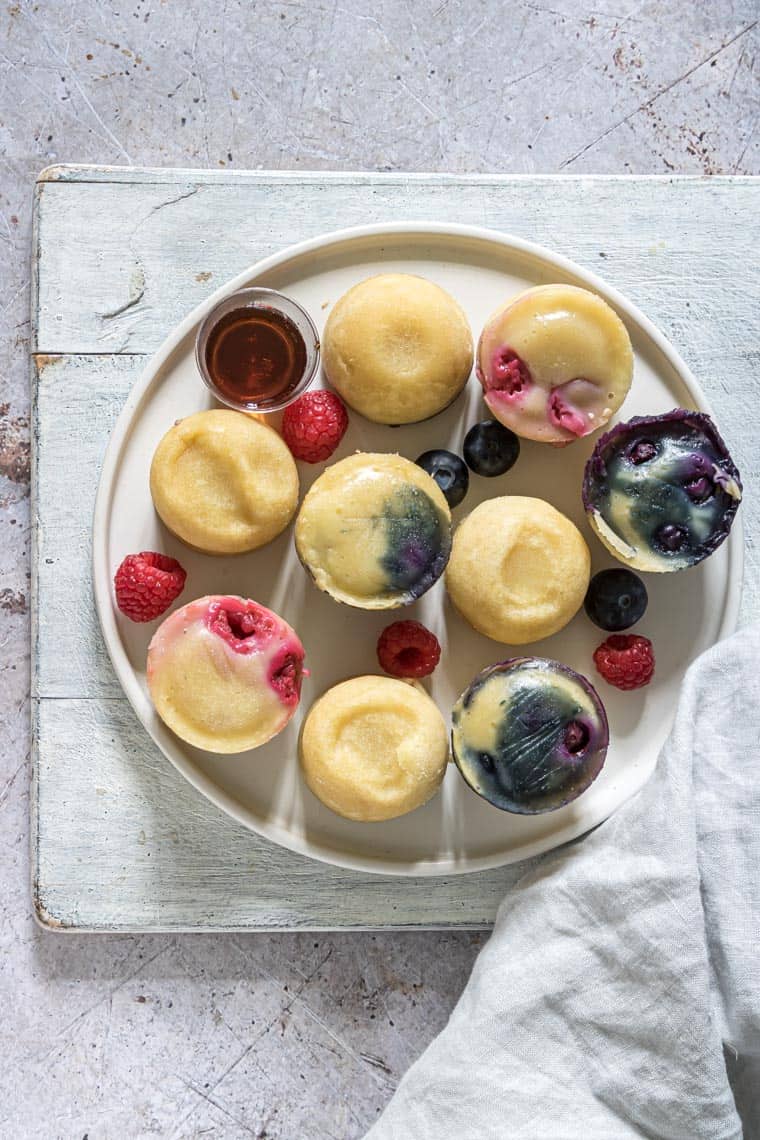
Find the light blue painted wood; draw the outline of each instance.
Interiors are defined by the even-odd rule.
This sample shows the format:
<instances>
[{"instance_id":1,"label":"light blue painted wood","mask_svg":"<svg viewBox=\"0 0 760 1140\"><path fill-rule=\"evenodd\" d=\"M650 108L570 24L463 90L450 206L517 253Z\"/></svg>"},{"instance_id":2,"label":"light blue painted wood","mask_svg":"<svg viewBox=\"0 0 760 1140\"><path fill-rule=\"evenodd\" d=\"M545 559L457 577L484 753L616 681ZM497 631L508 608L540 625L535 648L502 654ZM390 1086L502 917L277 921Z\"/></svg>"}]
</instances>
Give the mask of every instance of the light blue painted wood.
<instances>
[{"instance_id":1,"label":"light blue painted wood","mask_svg":"<svg viewBox=\"0 0 760 1140\"><path fill-rule=\"evenodd\" d=\"M230 821L190 788L150 742L122 696L102 645L91 599L89 575L91 513L99 466L111 426L145 359L176 321L216 286L273 249L320 232L368 221L422 219L483 224L537 240L597 270L638 304L677 345L707 392L745 479L745 527L748 538L744 621L760 615L757 533L760 465L755 439L757 261L746 254L760 245L758 181L750 178L653 179L235 173L56 167L45 172L37 190L35 235L34 342L35 545L33 858L37 915L49 925L77 929L226 929L487 926L515 868L443 880L386 879L326 867L280 849Z\"/></svg>"}]
</instances>

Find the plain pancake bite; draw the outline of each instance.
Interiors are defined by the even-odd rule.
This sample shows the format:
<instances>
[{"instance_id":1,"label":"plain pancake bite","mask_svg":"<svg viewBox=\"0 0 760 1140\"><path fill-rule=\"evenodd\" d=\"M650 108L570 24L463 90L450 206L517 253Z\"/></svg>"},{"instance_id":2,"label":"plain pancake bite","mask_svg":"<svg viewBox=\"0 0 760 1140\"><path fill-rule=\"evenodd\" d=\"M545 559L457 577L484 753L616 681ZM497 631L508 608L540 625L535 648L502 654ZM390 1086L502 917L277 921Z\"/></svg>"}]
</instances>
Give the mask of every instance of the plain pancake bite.
<instances>
[{"instance_id":1,"label":"plain pancake bite","mask_svg":"<svg viewBox=\"0 0 760 1140\"><path fill-rule=\"evenodd\" d=\"M156 511L167 528L186 544L202 552L219 555L241 553L261 547L278 536L290 522L298 504L299 482L295 461L279 434L247 414L230 410L211 410L196 413L177 422L162 438L154 454L150 472L150 489Z\"/></svg>"},{"instance_id":2,"label":"plain pancake bite","mask_svg":"<svg viewBox=\"0 0 760 1140\"><path fill-rule=\"evenodd\" d=\"M350 407L372 421L385 424L401 424L425 420L443 410L460 394L469 377L473 362L473 342L469 324L462 308L443 288L422 277L406 274L382 274L358 283L338 300L328 318L322 340L322 359L327 378Z\"/></svg>"},{"instance_id":3,"label":"plain pancake bite","mask_svg":"<svg viewBox=\"0 0 760 1140\"><path fill-rule=\"evenodd\" d=\"M576 526L546 501L530 497L508 496L484 501L465 518L455 532L451 556L446 575L446 588L457 610L477 631L501 643L519 645L543 639L559 631L570 621L583 603L590 577L590 554L586 543Z\"/></svg>"},{"instance_id":4,"label":"plain pancake bite","mask_svg":"<svg viewBox=\"0 0 760 1140\"><path fill-rule=\"evenodd\" d=\"M341 683L328 690L310 709L302 732L300 753L302 772L309 788L329 809L346 818L366 822L386 820L405 814L426 803L439 788L445 772L449 754L446 726L438 708L421 687L389 677L360 676Z\"/></svg>"}]
</instances>

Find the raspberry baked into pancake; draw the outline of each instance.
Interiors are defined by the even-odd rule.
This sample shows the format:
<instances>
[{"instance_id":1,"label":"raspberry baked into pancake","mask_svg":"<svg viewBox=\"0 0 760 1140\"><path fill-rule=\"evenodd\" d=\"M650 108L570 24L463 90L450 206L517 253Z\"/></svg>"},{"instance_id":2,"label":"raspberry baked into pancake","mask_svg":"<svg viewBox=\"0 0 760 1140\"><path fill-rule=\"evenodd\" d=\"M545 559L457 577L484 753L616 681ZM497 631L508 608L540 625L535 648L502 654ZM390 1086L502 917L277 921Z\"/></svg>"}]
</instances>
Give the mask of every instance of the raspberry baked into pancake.
<instances>
[{"instance_id":1,"label":"raspberry baked into pancake","mask_svg":"<svg viewBox=\"0 0 760 1140\"><path fill-rule=\"evenodd\" d=\"M171 614L158 628L148 649L147 676L151 698L161 719L185 742L207 751L232 754L245 751L265 743L287 726L299 703L303 668L304 649L294 630L277 614L252 600L235 596L213 595L197 599Z\"/></svg>"},{"instance_id":2,"label":"raspberry baked into pancake","mask_svg":"<svg viewBox=\"0 0 760 1140\"><path fill-rule=\"evenodd\" d=\"M480 337L477 356L477 374L484 391L485 402L496 419L522 437L558 445L569 443L602 427L621 406L629 390L633 374L633 352L628 332L617 314L597 295L576 286L554 284L527 289L495 312L487 322Z\"/></svg>"}]
</instances>

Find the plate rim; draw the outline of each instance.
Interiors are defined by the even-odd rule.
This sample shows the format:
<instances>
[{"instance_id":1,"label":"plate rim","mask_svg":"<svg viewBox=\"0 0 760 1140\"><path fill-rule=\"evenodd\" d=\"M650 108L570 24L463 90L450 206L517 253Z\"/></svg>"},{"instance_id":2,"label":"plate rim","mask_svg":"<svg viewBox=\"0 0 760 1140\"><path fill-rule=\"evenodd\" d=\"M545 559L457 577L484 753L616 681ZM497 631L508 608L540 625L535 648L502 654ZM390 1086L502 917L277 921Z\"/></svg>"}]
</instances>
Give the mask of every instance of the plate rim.
<instances>
[{"instance_id":1,"label":"plate rim","mask_svg":"<svg viewBox=\"0 0 760 1140\"><path fill-rule=\"evenodd\" d=\"M218 287L184 317L145 362L112 429L103 458L95 501L91 534L93 591L103 641L121 688L140 723L168 761L206 799L246 828L300 855L341 868L395 877L424 878L469 874L514 864L560 847L595 828L636 795L652 775L660 753L647 765L643 765L626 797L611 808L606 799L600 801L595 812L571 820L559 830L509 852L469 858L466 863L451 859L410 862L367 855L353 855L292 833L287 827L262 821L185 760L181 747L153 710L148 720L143 714L144 695L122 644L117 625L111 590L112 573L106 558L108 523L116 471L133 422L158 373L185 338L219 300L282 265L328 248L364 239L417 235L477 241L534 259L584 283L640 328L677 374L698 409L712 415L710 403L688 365L668 339L642 310L592 270L538 243L508 233L474 225L411 220L404 222L382 222L331 230L287 246L256 261ZM744 561L744 529L741 514L735 521L726 543L729 553L729 567L721 620L715 644L736 630L740 608Z\"/></svg>"}]
</instances>

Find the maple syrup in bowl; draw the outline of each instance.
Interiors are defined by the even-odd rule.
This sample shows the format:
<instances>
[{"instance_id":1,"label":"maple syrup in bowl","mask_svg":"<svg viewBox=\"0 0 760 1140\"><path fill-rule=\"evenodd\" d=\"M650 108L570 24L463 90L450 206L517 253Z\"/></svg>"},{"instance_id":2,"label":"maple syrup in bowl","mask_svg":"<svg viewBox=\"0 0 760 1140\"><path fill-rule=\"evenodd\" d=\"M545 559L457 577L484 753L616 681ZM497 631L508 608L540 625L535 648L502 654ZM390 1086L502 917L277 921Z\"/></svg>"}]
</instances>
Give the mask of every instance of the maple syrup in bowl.
<instances>
[{"instance_id":1,"label":"maple syrup in bowl","mask_svg":"<svg viewBox=\"0 0 760 1140\"><path fill-rule=\"evenodd\" d=\"M319 361L319 339L317 331L308 313L292 299L274 290L263 288L248 288L232 294L212 309L199 326L196 341L196 360L203 380L219 401L234 409L249 412L273 412L281 410L306 390L316 374Z\"/></svg>"}]
</instances>

